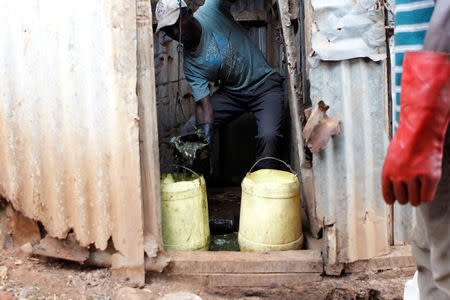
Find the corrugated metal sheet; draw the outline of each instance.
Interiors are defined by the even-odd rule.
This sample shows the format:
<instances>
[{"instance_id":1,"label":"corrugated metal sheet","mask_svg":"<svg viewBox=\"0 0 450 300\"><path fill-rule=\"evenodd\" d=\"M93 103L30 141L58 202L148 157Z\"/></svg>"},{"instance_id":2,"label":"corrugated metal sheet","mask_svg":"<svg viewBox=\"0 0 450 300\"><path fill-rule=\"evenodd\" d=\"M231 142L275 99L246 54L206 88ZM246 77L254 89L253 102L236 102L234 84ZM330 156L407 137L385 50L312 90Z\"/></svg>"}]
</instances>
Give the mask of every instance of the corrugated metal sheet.
<instances>
[{"instance_id":1,"label":"corrugated metal sheet","mask_svg":"<svg viewBox=\"0 0 450 300\"><path fill-rule=\"evenodd\" d=\"M382 1L366 0L311 0L316 22L312 23L312 34L311 43L317 57L323 60L340 60L361 57L368 57L376 61L378 61L386 58L385 35L384 7Z\"/></svg>"},{"instance_id":2,"label":"corrugated metal sheet","mask_svg":"<svg viewBox=\"0 0 450 300\"><path fill-rule=\"evenodd\" d=\"M388 221L386 213L386 207L381 194L381 171L388 142L388 137L385 125L385 107L387 99L387 89L384 63L376 63L362 58L338 62L321 62L317 61L318 65L310 68L311 99L314 104L323 99L330 107L329 116L341 115L342 133L331 140L325 149L313 157L313 164L316 198L316 210L318 218L324 220L324 226L336 226L339 262L348 262L372 257L386 252L388 248Z\"/></svg>"},{"instance_id":3,"label":"corrugated metal sheet","mask_svg":"<svg viewBox=\"0 0 450 300\"><path fill-rule=\"evenodd\" d=\"M42 0L38 1L0 1L0 18L4 24L0 40L0 193L26 216L40 221L51 236L64 238L71 228L82 246L93 244L100 249L106 249L110 236L118 253L113 260L114 266L143 265L141 200L136 82L136 8L134 0L59 1Z\"/></svg>"},{"instance_id":4,"label":"corrugated metal sheet","mask_svg":"<svg viewBox=\"0 0 450 300\"><path fill-rule=\"evenodd\" d=\"M317 218L319 222L323 221L325 237L328 241L329 252L328 259L331 264L370 258L387 252L389 247L389 215L381 194L381 171L388 142L388 129L386 125L388 98L386 61L376 62L362 58L333 62L319 60L314 56L309 59L310 96L313 105L322 100L330 106L329 116L341 115L342 133L331 140L325 149L313 157L313 167ZM308 17L313 22L317 22L313 11ZM329 6L333 4L339 6L337 2L324 2ZM360 1L353 2L356 7ZM327 19L322 15L322 21Z\"/></svg>"}]
</instances>

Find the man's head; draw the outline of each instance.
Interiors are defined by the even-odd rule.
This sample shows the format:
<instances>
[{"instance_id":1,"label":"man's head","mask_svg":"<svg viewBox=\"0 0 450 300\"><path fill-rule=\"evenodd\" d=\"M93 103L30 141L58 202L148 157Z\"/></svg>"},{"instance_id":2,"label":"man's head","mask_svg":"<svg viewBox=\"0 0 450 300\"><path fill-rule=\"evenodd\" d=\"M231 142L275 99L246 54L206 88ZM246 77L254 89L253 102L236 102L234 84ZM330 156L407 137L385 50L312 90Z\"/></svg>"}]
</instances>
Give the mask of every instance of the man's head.
<instances>
[{"instance_id":1,"label":"man's head","mask_svg":"<svg viewBox=\"0 0 450 300\"><path fill-rule=\"evenodd\" d=\"M168 26L174 25L177 21L179 17L180 13L180 9L187 7L186 3L182 0L178 1L179 0L159 0L156 6L155 15L158 23L156 31L157 33L161 29Z\"/></svg>"},{"instance_id":2,"label":"man's head","mask_svg":"<svg viewBox=\"0 0 450 300\"><path fill-rule=\"evenodd\" d=\"M159 0L156 6L156 17L158 24L156 31L162 30L171 38L178 41L180 28L179 23L181 20L181 32L182 30L181 42L188 48L192 48L197 45L192 45L196 34L198 34L199 24L193 16L192 9L188 8L185 2L181 0L181 8L178 0Z\"/></svg>"}]
</instances>

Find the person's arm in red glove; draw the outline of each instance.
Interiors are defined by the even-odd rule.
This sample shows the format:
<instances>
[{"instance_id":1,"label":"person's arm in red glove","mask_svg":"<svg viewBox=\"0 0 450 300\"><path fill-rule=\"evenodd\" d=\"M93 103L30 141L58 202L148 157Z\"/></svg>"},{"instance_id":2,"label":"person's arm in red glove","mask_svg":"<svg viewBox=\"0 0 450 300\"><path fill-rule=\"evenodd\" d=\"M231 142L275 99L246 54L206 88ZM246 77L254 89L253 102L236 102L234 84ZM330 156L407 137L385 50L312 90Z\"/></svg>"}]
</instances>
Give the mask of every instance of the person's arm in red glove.
<instances>
[{"instance_id":1,"label":"person's arm in red glove","mask_svg":"<svg viewBox=\"0 0 450 300\"><path fill-rule=\"evenodd\" d=\"M449 62L450 38L450 1L440 0L436 4L425 41L423 52L407 52L404 57L401 87L401 106L399 127L388 149L382 172L382 186L383 196L387 204L393 204L396 200L401 204L410 203L415 206L432 201L441 175L443 145L450 118L450 66Z\"/></svg>"}]
</instances>

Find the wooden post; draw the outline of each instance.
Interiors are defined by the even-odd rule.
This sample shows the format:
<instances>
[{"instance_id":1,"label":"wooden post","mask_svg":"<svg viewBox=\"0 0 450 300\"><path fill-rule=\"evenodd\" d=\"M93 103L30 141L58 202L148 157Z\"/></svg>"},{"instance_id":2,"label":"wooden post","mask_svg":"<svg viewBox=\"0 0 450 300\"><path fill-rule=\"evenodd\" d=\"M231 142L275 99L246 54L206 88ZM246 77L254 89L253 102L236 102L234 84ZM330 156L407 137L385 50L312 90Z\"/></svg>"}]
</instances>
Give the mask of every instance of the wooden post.
<instances>
[{"instance_id":1,"label":"wooden post","mask_svg":"<svg viewBox=\"0 0 450 300\"><path fill-rule=\"evenodd\" d=\"M307 164L305 160L304 146L302 134L304 115L301 74L299 70L300 66L297 65L299 53L302 45L297 45L294 34L294 30L291 25L291 13L289 0L278 0L279 15L281 23L283 35L285 51L288 89L289 104L291 120L291 135L294 154L292 164L301 176L301 182L303 201L307 204L303 206L307 211L311 233L317 238L320 230L315 211L314 177L311 168ZM292 8L296 15L294 17L298 16L296 8Z\"/></svg>"},{"instance_id":2,"label":"wooden post","mask_svg":"<svg viewBox=\"0 0 450 300\"><path fill-rule=\"evenodd\" d=\"M297 58L298 54L297 47L293 30L291 26L291 21L289 7L289 0L278 0L279 15L282 27L285 50L288 90L290 113L294 134L292 135L294 139L293 144L295 148L295 153L298 153L297 161L294 163L299 170L304 162L303 140L302 135L302 130L301 117L303 114L303 104L300 91L302 86L298 74Z\"/></svg>"},{"instance_id":3,"label":"wooden post","mask_svg":"<svg viewBox=\"0 0 450 300\"><path fill-rule=\"evenodd\" d=\"M141 177L144 225L144 246L145 252L151 262L159 262L155 258L163 251L162 240L161 217L160 175L157 113L155 89L154 46L151 5L149 0L136 0L137 8L137 84L138 106L140 125L139 137L140 145L140 157Z\"/></svg>"},{"instance_id":4,"label":"wooden post","mask_svg":"<svg viewBox=\"0 0 450 300\"><path fill-rule=\"evenodd\" d=\"M136 0L137 10L137 89L140 125L139 137L140 143L140 160L142 184L142 193L144 214L144 234L147 239L154 239L157 245L162 246L160 186L160 175L157 116L155 86L154 55L152 16L151 5L149 0Z\"/></svg>"}]
</instances>

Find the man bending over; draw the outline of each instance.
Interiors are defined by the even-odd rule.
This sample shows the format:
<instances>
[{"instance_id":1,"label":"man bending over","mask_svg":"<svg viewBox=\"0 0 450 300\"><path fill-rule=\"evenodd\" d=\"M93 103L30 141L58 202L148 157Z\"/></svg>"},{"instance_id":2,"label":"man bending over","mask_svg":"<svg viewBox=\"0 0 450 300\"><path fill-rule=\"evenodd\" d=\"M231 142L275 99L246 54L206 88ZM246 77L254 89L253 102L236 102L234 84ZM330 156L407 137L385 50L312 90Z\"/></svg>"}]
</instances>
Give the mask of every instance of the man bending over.
<instances>
[{"instance_id":1,"label":"man bending over","mask_svg":"<svg viewBox=\"0 0 450 300\"><path fill-rule=\"evenodd\" d=\"M188 8L183 0L160 0L156 7L157 31L162 30L171 38L181 42L183 46L183 67L185 76L191 88L196 105L196 114L191 119L191 123L196 123L206 134L211 146L213 141L214 129L219 128L233 120L245 112L252 112L256 118L258 131L256 138L256 159L269 156L278 157L280 140L282 136L281 130L283 118L283 91L282 84L283 78L269 66L261 52L250 39L243 28L235 21L230 12L231 3L226 0L208 0L193 14L192 10ZM211 97L208 82L219 82L219 88ZM267 160L260 163L259 167L266 168L273 168L273 162ZM183 127L182 134L193 129L188 123Z\"/></svg>"}]
</instances>

